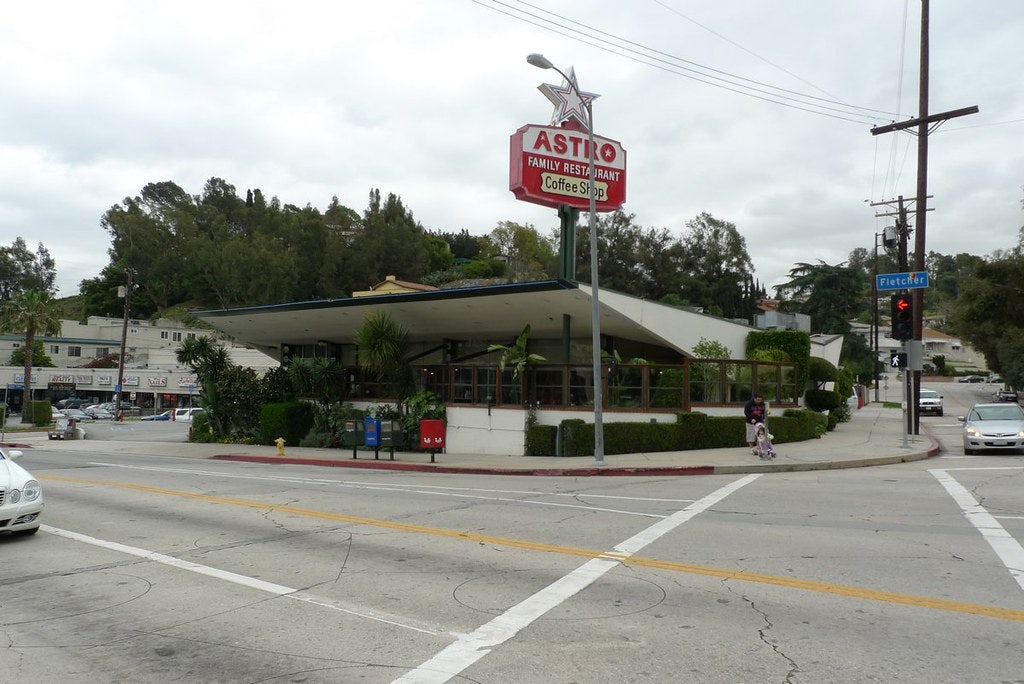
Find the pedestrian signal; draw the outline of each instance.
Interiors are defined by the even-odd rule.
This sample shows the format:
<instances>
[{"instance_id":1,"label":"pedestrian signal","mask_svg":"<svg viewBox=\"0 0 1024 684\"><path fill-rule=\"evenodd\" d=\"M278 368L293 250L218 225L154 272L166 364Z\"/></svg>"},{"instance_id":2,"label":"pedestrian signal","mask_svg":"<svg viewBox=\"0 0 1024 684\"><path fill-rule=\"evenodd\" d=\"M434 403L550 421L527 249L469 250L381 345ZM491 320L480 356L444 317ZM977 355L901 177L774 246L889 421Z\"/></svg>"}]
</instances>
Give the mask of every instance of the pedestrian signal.
<instances>
[{"instance_id":1,"label":"pedestrian signal","mask_svg":"<svg viewBox=\"0 0 1024 684\"><path fill-rule=\"evenodd\" d=\"M901 295L891 295L891 337L896 340L903 341L912 339L914 335L914 320L913 299L911 295L901 294Z\"/></svg>"},{"instance_id":2,"label":"pedestrian signal","mask_svg":"<svg viewBox=\"0 0 1024 684\"><path fill-rule=\"evenodd\" d=\"M890 364L892 368L901 370L907 366L908 360L908 354L904 352L891 351L890 356Z\"/></svg>"}]
</instances>

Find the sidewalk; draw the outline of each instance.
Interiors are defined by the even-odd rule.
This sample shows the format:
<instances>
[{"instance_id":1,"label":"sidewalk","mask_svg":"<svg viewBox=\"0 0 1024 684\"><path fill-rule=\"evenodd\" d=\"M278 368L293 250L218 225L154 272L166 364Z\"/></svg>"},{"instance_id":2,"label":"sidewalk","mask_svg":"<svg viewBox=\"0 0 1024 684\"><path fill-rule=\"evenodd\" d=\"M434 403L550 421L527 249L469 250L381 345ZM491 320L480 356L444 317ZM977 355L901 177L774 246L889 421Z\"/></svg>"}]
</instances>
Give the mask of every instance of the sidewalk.
<instances>
[{"instance_id":1,"label":"sidewalk","mask_svg":"<svg viewBox=\"0 0 1024 684\"><path fill-rule=\"evenodd\" d=\"M902 414L898 409L883 409L880 404L871 404L854 412L850 422L843 423L820 439L777 445L778 457L768 462L752 455L747 447L737 448L605 455L605 465L597 466L593 457L544 457L436 454L433 464L429 453L396 451L392 461L390 451L382 450L376 460L372 451L359 450L354 460L351 449L332 449L287 447L284 456L278 456L275 447L256 445L196 444L176 442L100 441L93 440L49 441L45 432L8 434L8 444L14 448L33 447L73 451L107 450L112 453L133 453L250 462L447 473L570 476L689 475L785 472L875 466L923 459L938 454L940 444L929 435L908 436L908 448L903 447Z\"/></svg>"}]
</instances>

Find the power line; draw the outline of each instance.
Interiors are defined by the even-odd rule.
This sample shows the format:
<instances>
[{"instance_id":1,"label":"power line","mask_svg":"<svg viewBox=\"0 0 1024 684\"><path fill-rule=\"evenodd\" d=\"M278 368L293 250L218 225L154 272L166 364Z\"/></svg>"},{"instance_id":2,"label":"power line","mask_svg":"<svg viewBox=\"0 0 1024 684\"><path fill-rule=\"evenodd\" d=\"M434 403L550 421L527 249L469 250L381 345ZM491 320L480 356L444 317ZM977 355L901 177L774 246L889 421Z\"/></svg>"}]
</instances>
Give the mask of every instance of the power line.
<instances>
[{"instance_id":1,"label":"power line","mask_svg":"<svg viewBox=\"0 0 1024 684\"><path fill-rule=\"evenodd\" d=\"M515 19L626 59L725 90L775 104L832 118L868 125L879 119L868 113L881 111L846 104L773 86L709 67L642 45L547 11L525 2L520 3L571 24L582 27L585 31L512 6L501 0L489 0L492 4L487 4L482 0L472 0L477 4ZM606 36L625 45L615 44L601 36Z\"/></svg>"}]
</instances>

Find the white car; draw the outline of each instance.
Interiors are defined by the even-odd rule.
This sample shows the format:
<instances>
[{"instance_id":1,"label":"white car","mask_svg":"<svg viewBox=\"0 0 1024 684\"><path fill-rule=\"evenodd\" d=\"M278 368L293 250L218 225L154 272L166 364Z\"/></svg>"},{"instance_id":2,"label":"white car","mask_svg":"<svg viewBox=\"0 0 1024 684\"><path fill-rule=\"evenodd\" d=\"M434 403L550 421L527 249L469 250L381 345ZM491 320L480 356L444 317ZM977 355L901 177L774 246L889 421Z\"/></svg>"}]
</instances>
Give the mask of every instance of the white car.
<instances>
[{"instance_id":1,"label":"white car","mask_svg":"<svg viewBox=\"0 0 1024 684\"><path fill-rule=\"evenodd\" d=\"M180 408L175 410L172 420L179 421L191 421L195 415L204 412L204 409L199 407L194 407L190 408Z\"/></svg>"},{"instance_id":2,"label":"white car","mask_svg":"<svg viewBox=\"0 0 1024 684\"><path fill-rule=\"evenodd\" d=\"M38 531L40 524L39 519L43 506L42 490L38 481L34 479L30 473L13 461L22 456L22 451L0 448L0 533L9 532L15 535L32 535Z\"/></svg>"},{"instance_id":3,"label":"white car","mask_svg":"<svg viewBox=\"0 0 1024 684\"><path fill-rule=\"evenodd\" d=\"M943 396L936 391L921 388L919 397L918 410L920 415L931 413L938 416L943 416L944 411L943 402Z\"/></svg>"}]
</instances>

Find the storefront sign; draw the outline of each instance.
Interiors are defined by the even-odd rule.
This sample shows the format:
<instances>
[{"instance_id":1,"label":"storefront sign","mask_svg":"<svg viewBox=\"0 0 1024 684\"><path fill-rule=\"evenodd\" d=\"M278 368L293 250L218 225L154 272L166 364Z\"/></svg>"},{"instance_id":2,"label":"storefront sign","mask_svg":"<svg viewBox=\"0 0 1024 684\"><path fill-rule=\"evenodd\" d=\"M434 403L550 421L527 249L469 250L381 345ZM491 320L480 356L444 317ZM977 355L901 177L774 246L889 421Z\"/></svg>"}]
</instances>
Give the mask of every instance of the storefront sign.
<instances>
[{"instance_id":1,"label":"storefront sign","mask_svg":"<svg viewBox=\"0 0 1024 684\"><path fill-rule=\"evenodd\" d=\"M110 385L114 382L111 375L96 375L96 383L99 385Z\"/></svg>"},{"instance_id":2,"label":"storefront sign","mask_svg":"<svg viewBox=\"0 0 1024 684\"><path fill-rule=\"evenodd\" d=\"M164 377L149 377L148 380L148 385L151 387L167 387L167 379Z\"/></svg>"},{"instance_id":3,"label":"storefront sign","mask_svg":"<svg viewBox=\"0 0 1024 684\"><path fill-rule=\"evenodd\" d=\"M93 384L93 377L90 375L75 375L75 381L76 385L81 386L87 386Z\"/></svg>"},{"instance_id":4,"label":"storefront sign","mask_svg":"<svg viewBox=\"0 0 1024 684\"><path fill-rule=\"evenodd\" d=\"M589 208L590 181L589 165L590 146L588 133L570 122L566 127L527 125L518 130L510 138L510 189L517 199L550 207L565 205L584 210ZM596 203L598 212L609 212L620 208L626 201L626 152L617 141L595 136L593 153Z\"/></svg>"}]
</instances>

